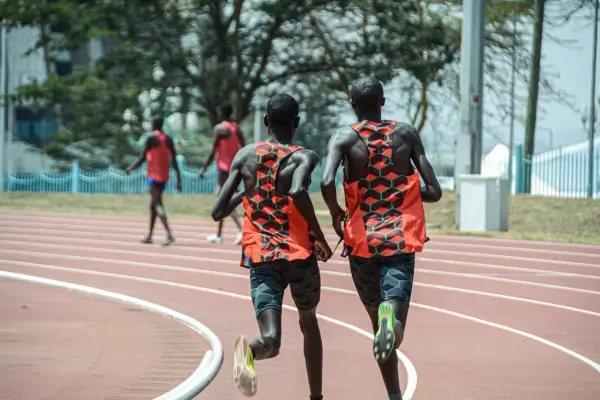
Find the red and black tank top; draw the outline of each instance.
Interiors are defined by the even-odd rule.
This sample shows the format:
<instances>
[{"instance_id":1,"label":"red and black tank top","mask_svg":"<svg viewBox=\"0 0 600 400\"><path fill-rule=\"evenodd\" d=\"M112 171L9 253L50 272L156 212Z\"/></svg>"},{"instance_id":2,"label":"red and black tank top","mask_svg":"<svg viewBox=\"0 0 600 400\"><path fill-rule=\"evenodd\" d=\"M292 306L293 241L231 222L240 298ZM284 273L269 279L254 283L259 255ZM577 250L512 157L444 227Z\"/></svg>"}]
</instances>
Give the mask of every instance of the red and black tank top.
<instances>
[{"instance_id":1,"label":"red and black tank top","mask_svg":"<svg viewBox=\"0 0 600 400\"><path fill-rule=\"evenodd\" d=\"M242 244L244 257L249 259L254 263L267 262L282 259L290 260L307 259L312 253L313 245L306 220L302 214L297 210L291 197L277 192L276 187L276 181L279 168L284 160L295 152L304 148L299 146L283 145L264 141L256 143L256 156L257 160L256 185L252 193L244 197L243 204L245 213Z\"/></svg>"},{"instance_id":2,"label":"red and black tank top","mask_svg":"<svg viewBox=\"0 0 600 400\"><path fill-rule=\"evenodd\" d=\"M147 171L147 177L160 182L167 182L169 179L169 172L172 154L172 152L168 145L169 138L167 134L161 131L154 131L152 135L148 140L150 141L151 145L146 153Z\"/></svg>"},{"instance_id":3,"label":"red and black tank top","mask_svg":"<svg viewBox=\"0 0 600 400\"><path fill-rule=\"evenodd\" d=\"M344 233L344 241L347 247L352 249L352 255L369 258L373 256L391 256L404 253L421 252L426 239L425 218L421 197L419 175L415 168L413 175L407 176L400 175L394 172L392 153L392 135L397 121L385 120L379 123L364 121L350 126L359 136L369 151L369 160L365 177L353 182L348 182L344 173L344 185L347 209L347 220Z\"/></svg>"}]
</instances>

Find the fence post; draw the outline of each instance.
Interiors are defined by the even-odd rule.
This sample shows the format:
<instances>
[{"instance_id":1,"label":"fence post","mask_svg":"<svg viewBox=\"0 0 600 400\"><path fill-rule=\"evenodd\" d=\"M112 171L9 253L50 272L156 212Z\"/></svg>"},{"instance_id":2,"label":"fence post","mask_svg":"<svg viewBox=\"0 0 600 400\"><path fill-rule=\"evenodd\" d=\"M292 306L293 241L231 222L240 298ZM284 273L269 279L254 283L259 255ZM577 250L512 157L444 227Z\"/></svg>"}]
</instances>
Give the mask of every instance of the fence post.
<instances>
[{"instance_id":1,"label":"fence post","mask_svg":"<svg viewBox=\"0 0 600 400\"><path fill-rule=\"evenodd\" d=\"M515 150L515 194L519 194L522 193L523 165L523 155L524 151L523 144L519 143L516 143Z\"/></svg>"},{"instance_id":2,"label":"fence post","mask_svg":"<svg viewBox=\"0 0 600 400\"><path fill-rule=\"evenodd\" d=\"M72 165L72 193L78 193L79 191L78 185L79 181L79 164L77 160L75 160Z\"/></svg>"}]
</instances>

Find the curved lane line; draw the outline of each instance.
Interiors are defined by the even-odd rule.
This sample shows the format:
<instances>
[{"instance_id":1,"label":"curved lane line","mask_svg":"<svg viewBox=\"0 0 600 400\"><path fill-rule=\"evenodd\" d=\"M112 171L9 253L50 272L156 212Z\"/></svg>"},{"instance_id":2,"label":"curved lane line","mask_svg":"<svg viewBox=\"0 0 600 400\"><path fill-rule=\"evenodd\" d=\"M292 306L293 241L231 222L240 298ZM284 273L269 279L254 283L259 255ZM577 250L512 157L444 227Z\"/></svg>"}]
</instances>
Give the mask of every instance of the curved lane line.
<instances>
[{"instance_id":1,"label":"curved lane line","mask_svg":"<svg viewBox=\"0 0 600 400\"><path fill-rule=\"evenodd\" d=\"M533 340L562 352L586 364L591 367L598 373L600 373L600 364L599 364L584 356L563 346L529 333L503 325L474 317L468 315L447 310L418 303L410 303L417 307L441 313L499 329ZM41 264L27 263L20 263L36 268L65 271L70 271L84 274L101 276L114 277L122 279L129 279L159 284L224 295L248 300L251 297L229 292L173 282L127 275L116 274L71 268L65 268ZM349 290L336 288L326 288L330 291L355 295L356 293ZM367 337L372 338L373 335L356 327ZM410 399L414 393L414 391L404 398ZM283 306L289 309L296 309L289 306ZM409 384L405 392L409 391Z\"/></svg>"},{"instance_id":2,"label":"curved lane line","mask_svg":"<svg viewBox=\"0 0 600 400\"><path fill-rule=\"evenodd\" d=\"M562 272L550 270L534 269L496 265L477 263L447 260L430 259L418 256L417 260L431 261L433 262L457 265L464 265L482 268L512 270L551 274L557 276L600 280L600 275L590 275ZM61 244L30 242L26 242L7 240L0 240L0 243L15 244L22 244L34 247L51 247L70 249L77 249L81 250L82 246L74 246ZM95 249L111 253L122 253L150 255L157 253L118 249L110 249L98 247L93 247ZM214 259L201 257L177 254L161 253L160 255L166 257L187 260L205 260L210 261ZM223 253L230 253L241 254L240 251L230 250L203 248L195 248L189 247L193 249L210 252ZM17 236L35 239L49 239L45 236L27 235L10 235L0 233L0 237L12 237ZM77 238L72 240L73 241L88 243L112 242L108 241ZM348 265L348 261L336 260L329 260L326 262L337 264ZM54 238L60 241L66 241L71 240L68 238ZM239 266L239 261L229 260L232 262Z\"/></svg>"},{"instance_id":3,"label":"curved lane line","mask_svg":"<svg viewBox=\"0 0 600 400\"><path fill-rule=\"evenodd\" d=\"M437 242L450 245L472 246L475 247L481 246L514 250L509 246L496 245L496 243L508 244L513 243L521 244L528 243L551 247L557 245L574 248L574 249L581 248L596 250L600 252L600 245L562 242L548 242L523 239L498 238L464 235L446 235L432 233L432 239L439 238L445 241ZM56 220L65 221L65 217L72 217L68 220L97 223L116 223L121 224L126 223L146 226L145 222L133 220L103 219L88 219L86 214L66 213L38 212L34 212L12 211L14 212L0 213L0 219L8 217L9 220L21 217L26 217L36 219ZM173 219L174 224L182 223L181 227L188 228L214 228L214 224L210 221L198 219ZM550 250L547 251L554 253L573 254L591 254L585 253ZM337 236L329 229L326 236L337 240ZM101 217L115 217L115 214L96 214ZM489 245L473 243L463 243L465 242L478 242L487 243L494 242L494 245ZM532 249L522 248L528 250L546 251L541 249Z\"/></svg>"},{"instance_id":4,"label":"curved lane line","mask_svg":"<svg viewBox=\"0 0 600 400\"><path fill-rule=\"evenodd\" d=\"M600 292L566 286L555 285L526 281L474 274L470 274L462 273L418 268L417 272L425 274L442 275L473 279L488 280L506 283L518 284L560 290L596 295L600 295ZM162 253L159 255L168 258L172 258L197 261L215 262L228 263L234 265L239 266L239 262L231 260L216 259L203 257L190 256ZM81 250L83 247L56 244L42 243L25 243L33 247L43 247L47 248L58 247ZM148 255L159 254L138 251L115 249L95 248L104 252L113 253L120 253ZM4 250L0 249L0 252L16 252L22 254L50 254L48 253L9 250ZM563 273L541 270L536 270L540 272L547 272L551 275L560 276L565 276ZM0 240L0 243L5 242L17 244L23 244L23 242L13 241L6 241ZM347 264L343 261L329 260L328 262ZM217 252L229 252L229 250L225 250L211 249ZM586 278L587 274L582 276L578 275L579 278ZM96 242L98 241L86 240L88 242ZM567 274L566 276L572 276L572 274Z\"/></svg>"},{"instance_id":5,"label":"curved lane line","mask_svg":"<svg viewBox=\"0 0 600 400\"><path fill-rule=\"evenodd\" d=\"M68 272L74 272L82 274L110 277L163 285L193 290L220 295L224 295L229 297L252 301L251 297L235 293L178 283L169 281L159 280L128 275L124 275L88 270L73 268L67 268L43 264L20 262L14 262L15 264L29 267ZM400 350L396 350L399 359L403 365L407 374L407 383L405 391L403 395L405 400L411 400L417 386L417 373L415 368L410 359L403 354ZM372 340L373 334L355 326L333 318L317 313L318 318L353 331ZM298 312L297 308L284 304L283 308ZM0 259L0 263L10 264L10 261Z\"/></svg>"},{"instance_id":6,"label":"curved lane line","mask_svg":"<svg viewBox=\"0 0 600 400\"><path fill-rule=\"evenodd\" d=\"M194 372L183 382L168 392L156 398L155 400L189 400L197 396L215 377L220 369L223 359L223 349L220 340L210 329L195 319L166 307L130 296L82 285L40 277L5 271L0 271L0 278L5 278L64 288L66 289L108 298L127 303L170 317L186 325L208 341L212 349L206 352L202 361Z\"/></svg>"},{"instance_id":7,"label":"curved lane line","mask_svg":"<svg viewBox=\"0 0 600 400\"><path fill-rule=\"evenodd\" d=\"M554 285L525 281L486 276L434 270L428 270L419 268L417 272L425 274L442 275L456 277L474 279L489 280L504 283L508 283L552 289L595 295L600 295L600 292L596 291L565 286ZM0 249L0 253L12 253L21 254L40 255L52 257L54 256L59 257L77 259L77 257L84 257L86 256L67 255L50 253ZM200 257L184 256L201 262L215 262L234 265L239 267L239 262L228 260ZM143 254L145 255L157 253L145 253L133 251L119 250L129 254ZM329 274L346 274L341 272L321 270L322 273ZM126 261L114 259L106 259L107 260L114 260L118 262L138 263L134 261ZM114 249L99 249L105 251L110 252ZM73 246L69 246L73 248L80 249L82 247ZM163 254L168 257L176 255ZM22 242L13 242L17 244Z\"/></svg>"},{"instance_id":8,"label":"curved lane line","mask_svg":"<svg viewBox=\"0 0 600 400\"><path fill-rule=\"evenodd\" d=\"M0 250L0 253L6 252L22 254L29 254L52 258L97 262L109 264L118 264L134 266L147 269L155 269L186 272L225 277L229 277L248 280L247 275L216 271L152 263L124 260L110 259L72 255L65 255L37 252L22 252L14 250ZM531 299L499 294L491 292L484 292L448 286L428 284L415 282L414 286L420 286L429 288L495 298L533 304L548 307L599 317L600 313L573 307ZM351 278L351 274L347 273L321 270L321 274ZM0 260L0 263L19 263L22 261ZM215 260L213 262L223 263L223 260Z\"/></svg>"},{"instance_id":9,"label":"curved lane line","mask_svg":"<svg viewBox=\"0 0 600 400\"><path fill-rule=\"evenodd\" d=\"M462 255L466 254L471 256L523 261L534 262L542 262L560 265L567 265L594 268L600 268L600 264L594 264L569 261L563 261L550 259L530 257L526 257L507 255L502 255L490 253L462 252L450 250L425 248L424 253L456 255ZM130 231L133 229L142 230L145 228L139 228L123 227L121 223L117 226L108 226L114 222L109 221L79 220L78 221L94 223L102 226L102 230L106 230L113 231L117 230L122 231ZM20 226L37 225L44 225L54 227L47 230L54 230L63 231L67 229L57 228L56 224L41 222L15 221L10 221L14 225ZM597 260L600 256L586 253L582 253L584 257L591 257ZM98 225L91 225L79 224L79 226L90 228L98 229ZM192 234L197 234L197 232L180 229L180 232ZM60 220L66 228L68 225L64 223L64 220L57 218L53 218L53 220ZM137 225L144 225L141 223L134 223ZM579 253L574 253L578 255Z\"/></svg>"}]
</instances>

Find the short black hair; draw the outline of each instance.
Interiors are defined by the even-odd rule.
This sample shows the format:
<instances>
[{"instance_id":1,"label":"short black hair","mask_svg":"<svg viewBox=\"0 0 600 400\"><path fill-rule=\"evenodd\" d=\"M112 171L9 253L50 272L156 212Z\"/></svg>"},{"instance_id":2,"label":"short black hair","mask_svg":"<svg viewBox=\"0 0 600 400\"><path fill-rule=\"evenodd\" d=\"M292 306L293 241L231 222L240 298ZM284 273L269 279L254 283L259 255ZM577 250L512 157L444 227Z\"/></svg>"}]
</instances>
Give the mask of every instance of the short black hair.
<instances>
[{"instance_id":1,"label":"short black hair","mask_svg":"<svg viewBox=\"0 0 600 400\"><path fill-rule=\"evenodd\" d=\"M291 95L285 94L276 94L269 99L266 109L267 118L270 124L279 126L287 124L293 121L299 114L299 104Z\"/></svg>"},{"instance_id":2,"label":"short black hair","mask_svg":"<svg viewBox=\"0 0 600 400\"><path fill-rule=\"evenodd\" d=\"M380 81L373 77L364 76L358 79L352 84L351 92L350 93L352 102L357 106L363 108L374 108L381 104L381 101L384 96L384 91L383 86Z\"/></svg>"},{"instance_id":3,"label":"short black hair","mask_svg":"<svg viewBox=\"0 0 600 400\"><path fill-rule=\"evenodd\" d=\"M230 118L233 112L233 108L231 104L228 102L224 102L218 106L218 110L222 113L224 117L229 118Z\"/></svg>"},{"instance_id":4,"label":"short black hair","mask_svg":"<svg viewBox=\"0 0 600 400\"><path fill-rule=\"evenodd\" d=\"M152 129L155 130L162 130L163 128L164 122L164 118L161 116L154 116L152 119Z\"/></svg>"}]
</instances>

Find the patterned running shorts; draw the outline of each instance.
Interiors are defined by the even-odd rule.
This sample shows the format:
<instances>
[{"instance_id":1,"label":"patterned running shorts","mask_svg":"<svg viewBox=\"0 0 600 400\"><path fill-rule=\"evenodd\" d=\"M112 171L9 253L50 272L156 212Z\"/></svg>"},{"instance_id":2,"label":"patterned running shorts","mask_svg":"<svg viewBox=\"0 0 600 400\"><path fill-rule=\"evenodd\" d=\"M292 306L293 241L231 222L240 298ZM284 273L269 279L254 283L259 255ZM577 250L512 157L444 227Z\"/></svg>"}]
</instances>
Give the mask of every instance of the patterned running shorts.
<instances>
[{"instance_id":1,"label":"patterned running shorts","mask_svg":"<svg viewBox=\"0 0 600 400\"><path fill-rule=\"evenodd\" d=\"M351 273L359 296L364 305L370 307L378 307L382 301L391 300L398 300L409 306L411 297L413 284L415 261L415 253L407 253L388 257L378 256L367 258L349 255Z\"/></svg>"},{"instance_id":2,"label":"patterned running shorts","mask_svg":"<svg viewBox=\"0 0 600 400\"><path fill-rule=\"evenodd\" d=\"M309 310L315 308L320 301L321 281L316 255L312 255L304 260L278 260L260 263L250 263L250 277L251 295L256 315L267 309L282 309L284 291L289 285L296 307L300 310Z\"/></svg>"}]
</instances>

